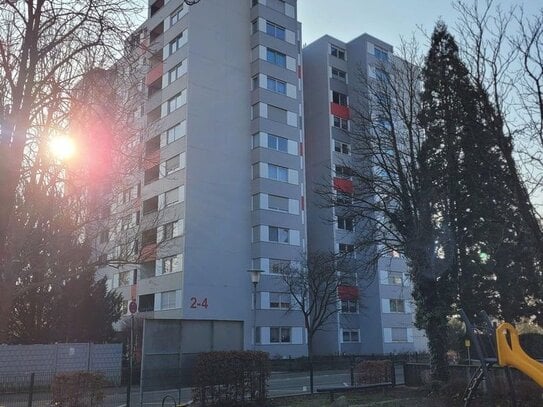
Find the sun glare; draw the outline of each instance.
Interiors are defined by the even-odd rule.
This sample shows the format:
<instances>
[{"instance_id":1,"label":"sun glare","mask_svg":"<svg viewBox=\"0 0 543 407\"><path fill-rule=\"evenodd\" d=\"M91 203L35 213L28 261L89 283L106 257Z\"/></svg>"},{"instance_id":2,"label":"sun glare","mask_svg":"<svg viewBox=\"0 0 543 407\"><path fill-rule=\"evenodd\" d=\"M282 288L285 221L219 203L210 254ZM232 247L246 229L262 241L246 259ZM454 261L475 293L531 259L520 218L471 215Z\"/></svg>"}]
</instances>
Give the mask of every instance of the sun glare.
<instances>
[{"instance_id":1,"label":"sun glare","mask_svg":"<svg viewBox=\"0 0 543 407\"><path fill-rule=\"evenodd\" d=\"M49 147L50 151L54 157L60 160L65 160L71 158L75 153L76 149L74 141L70 138L66 136L56 136L51 139L49 143Z\"/></svg>"}]
</instances>

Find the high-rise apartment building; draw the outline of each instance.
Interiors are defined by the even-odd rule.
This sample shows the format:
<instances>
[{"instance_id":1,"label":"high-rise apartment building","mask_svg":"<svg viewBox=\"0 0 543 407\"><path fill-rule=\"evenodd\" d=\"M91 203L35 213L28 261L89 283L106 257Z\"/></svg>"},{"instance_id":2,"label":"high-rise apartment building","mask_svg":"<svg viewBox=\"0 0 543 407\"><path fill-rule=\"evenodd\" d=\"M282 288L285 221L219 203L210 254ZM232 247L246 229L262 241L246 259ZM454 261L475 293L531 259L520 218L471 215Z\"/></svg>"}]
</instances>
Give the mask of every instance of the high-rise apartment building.
<instances>
[{"instance_id":1,"label":"high-rise apartment building","mask_svg":"<svg viewBox=\"0 0 543 407\"><path fill-rule=\"evenodd\" d=\"M190 7L177 0L150 0L148 19L132 37L131 52L141 54L140 63L133 73L143 72L139 87L142 102L134 112L135 121L141 125L142 167L117 200L117 204L132 207L133 211L118 221L117 232L133 230L134 242L128 249L139 260L133 264L122 264L117 267L105 266L100 271L125 298L137 300L140 314L156 324L145 336L146 348L167 352L170 346L182 354L209 350L254 348L276 354L295 356L305 354L306 338L302 317L299 311L286 312L293 300L283 288L277 273L284 264L299 261L306 247L304 164L302 155L303 137L300 25L296 19L296 0L206 0ZM263 270L256 294L256 313L253 307L253 289L247 269ZM122 248L104 239L103 245L111 248L109 258L113 260Z\"/></svg>"},{"instance_id":2,"label":"high-rise apartment building","mask_svg":"<svg viewBox=\"0 0 543 407\"><path fill-rule=\"evenodd\" d=\"M369 108L361 100L361 96L368 92L367 85L387 73L394 58L392 46L364 33L347 44L329 36L322 37L303 49L304 92L306 148L307 205L308 219L308 251L319 250L347 253L352 258L353 266L364 268L351 277L340 290L341 310L329 329L320 333L316 347L323 353L380 353L417 351L426 350L426 342L422 333L414 328L410 286L405 259L393 252L386 256L380 256L376 262L368 262L368 257L377 253L377 247L360 252L355 247L356 240L366 233L371 234L369 224L357 223L343 208L325 204L322 193L324 183L328 183L330 192L337 191L352 193L357 186L353 181L350 165L356 160L367 160L367 168L371 172L371 158L353 152L360 150L351 136L354 126L352 108L362 111ZM367 275L376 277L368 281Z\"/></svg>"}]
</instances>

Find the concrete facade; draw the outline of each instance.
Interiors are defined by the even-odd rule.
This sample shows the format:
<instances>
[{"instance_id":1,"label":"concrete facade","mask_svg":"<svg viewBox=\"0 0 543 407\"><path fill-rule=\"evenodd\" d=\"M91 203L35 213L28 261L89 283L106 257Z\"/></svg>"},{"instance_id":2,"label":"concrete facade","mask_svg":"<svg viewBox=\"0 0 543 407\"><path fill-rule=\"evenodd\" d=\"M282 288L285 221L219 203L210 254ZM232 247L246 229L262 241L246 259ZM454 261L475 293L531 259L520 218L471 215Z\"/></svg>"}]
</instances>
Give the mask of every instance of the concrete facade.
<instances>
[{"instance_id":1,"label":"concrete facade","mask_svg":"<svg viewBox=\"0 0 543 407\"><path fill-rule=\"evenodd\" d=\"M326 207L326 199L316 189L329 188L331 192L338 189L351 190L357 187L347 170L354 160L369 160L354 153L356 149L349 133L355 129L350 109L361 111L366 108L359 97L364 91L365 82L375 77L375 69L385 69L394 56L392 46L366 34L346 43L326 35L303 48L304 70L304 83L307 183L314 188L308 188L308 251L319 250L341 252L352 252L354 276L340 293L341 311L325 332L320 333L316 347L322 353L351 353L360 354L422 351L426 349L425 337L413 325L413 306L411 302L411 289L405 260L394 253L381 257L370 265L367 261L370 256L375 256L377 247L368 249L363 253L354 250L356 241L369 230L368 225L357 224L339 207ZM367 163L367 171L372 171L371 162Z\"/></svg>"},{"instance_id":2,"label":"concrete facade","mask_svg":"<svg viewBox=\"0 0 543 407\"><path fill-rule=\"evenodd\" d=\"M286 311L273 299L278 295L290 301L276 274L277 265L299 261L306 245L304 168L302 156L303 135L300 26L296 18L296 1L262 0L207 0L190 7L178 1L155 0L149 2L149 17L132 39L132 52L141 53L141 99L143 103L134 116L144 130L139 144L143 151L143 168L134 177L134 218L125 228L134 230L138 261L115 268L106 265L99 272L107 277L111 288L121 292L126 301L137 300L141 317L160 320L234 322L242 327L242 348L262 350L282 356L298 356L306 353L306 338L300 311ZM253 289L247 269L263 269L256 297L256 331L253 327ZM191 345L182 339L181 347Z\"/></svg>"}]
</instances>

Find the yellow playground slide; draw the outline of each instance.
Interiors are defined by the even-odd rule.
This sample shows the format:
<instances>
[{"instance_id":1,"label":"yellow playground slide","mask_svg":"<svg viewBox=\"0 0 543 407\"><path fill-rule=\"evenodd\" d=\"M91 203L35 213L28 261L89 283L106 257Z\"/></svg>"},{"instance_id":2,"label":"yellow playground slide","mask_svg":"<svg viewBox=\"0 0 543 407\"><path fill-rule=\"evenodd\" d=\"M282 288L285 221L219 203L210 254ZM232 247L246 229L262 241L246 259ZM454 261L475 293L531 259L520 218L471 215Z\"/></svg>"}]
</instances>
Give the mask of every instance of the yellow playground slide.
<instances>
[{"instance_id":1,"label":"yellow playground slide","mask_svg":"<svg viewBox=\"0 0 543 407\"><path fill-rule=\"evenodd\" d=\"M509 366L515 368L528 376L543 388L543 364L527 355L521 347L517 330L510 323L501 323L496 330L496 336L498 359L499 366Z\"/></svg>"}]
</instances>

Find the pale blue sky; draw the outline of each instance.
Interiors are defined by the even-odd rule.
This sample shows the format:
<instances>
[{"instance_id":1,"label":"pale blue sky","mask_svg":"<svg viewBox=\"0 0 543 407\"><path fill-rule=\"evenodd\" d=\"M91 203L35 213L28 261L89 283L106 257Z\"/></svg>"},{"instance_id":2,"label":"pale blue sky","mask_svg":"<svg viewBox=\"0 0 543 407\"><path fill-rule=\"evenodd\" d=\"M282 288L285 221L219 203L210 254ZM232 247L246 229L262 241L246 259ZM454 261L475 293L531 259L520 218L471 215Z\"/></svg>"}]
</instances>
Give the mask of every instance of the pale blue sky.
<instances>
[{"instance_id":1,"label":"pale blue sky","mask_svg":"<svg viewBox=\"0 0 543 407\"><path fill-rule=\"evenodd\" d=\"M414 32L420 42L424 44L425 37L416 26L423 26L427 33L431 33L435 22L441 17L448 25L453 25L457 15L449 0L298 0L298 18L302 24L302 42L308 44L325 34L329 34L343 41L347 42L363 33L367 33L395 46L398 45L400 36L410 37ZM526 12L532 14L536 13L537 9L543 7L543 0L502 0L494 2L501 4L503 9L507 9L512 5L523 5Z\"/></svg>"}]
</instances>

